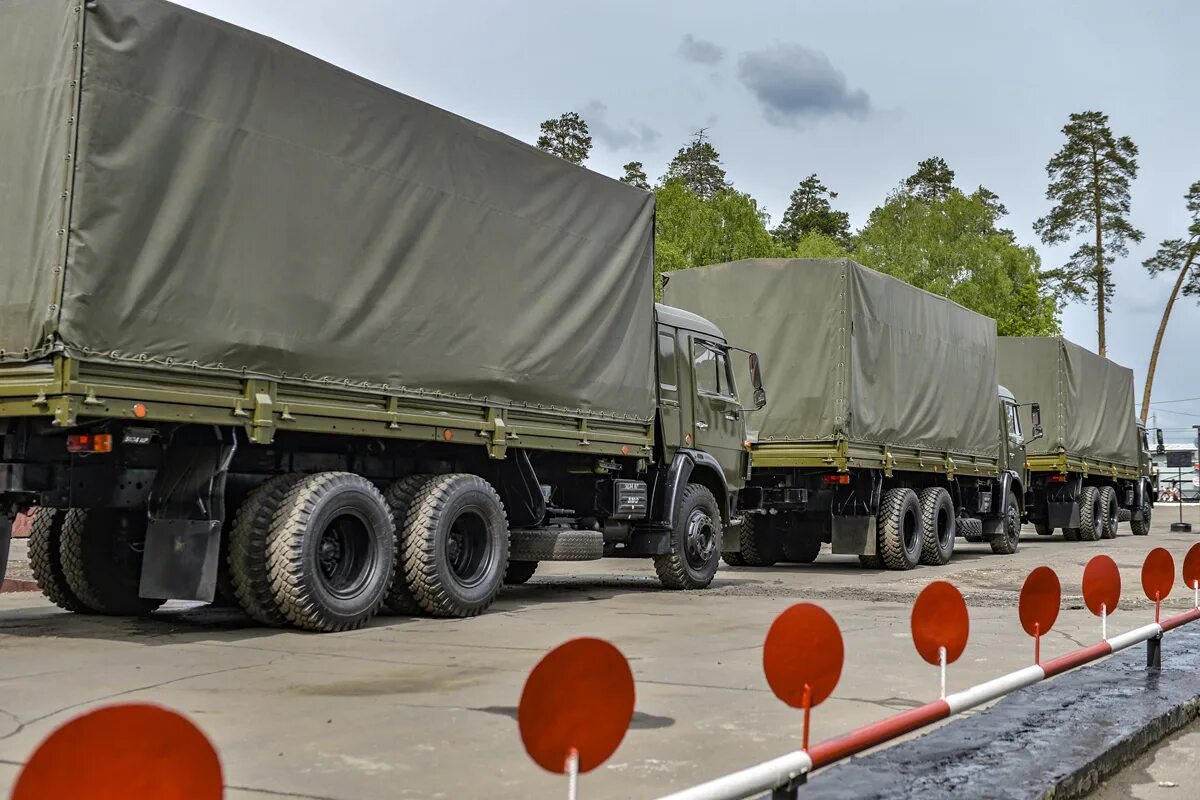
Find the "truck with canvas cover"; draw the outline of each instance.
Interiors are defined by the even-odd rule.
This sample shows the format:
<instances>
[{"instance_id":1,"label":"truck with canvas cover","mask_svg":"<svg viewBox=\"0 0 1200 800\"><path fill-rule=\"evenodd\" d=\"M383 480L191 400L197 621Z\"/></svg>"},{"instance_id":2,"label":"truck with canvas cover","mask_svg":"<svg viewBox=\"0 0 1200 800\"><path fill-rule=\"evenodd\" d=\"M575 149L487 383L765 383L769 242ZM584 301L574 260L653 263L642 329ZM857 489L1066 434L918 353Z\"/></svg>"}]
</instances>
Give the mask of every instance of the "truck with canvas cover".
<instances>
[{"instance_id":1,"label":"truck with canvas cover","mask_svg":"<svg viewBox=\"0 0 1200 800\"><path fill-rule=\"evenodd\" d=\"M755 566L815 560L823 543L831 543L834 554L858 554L865 565L909 570L919 563L941 565L952 557L956 536L990 543L995 553L1013 553L1018 546L1025 486L1024 441L1013 395L996 383L996 325L991 319L848 260L743 260L671 273L665 292L670 302L710 318L733 338L760 353L767 367L768 405L749 419L753 456L752 479L740 498L746 524L725 534L724 554L730 564Z\"/></svg>"},{"instance_id":2,"label":"truck with canvas cover","mask_svg":"<svg viewBox=\"0 0 1200 800\"><path fill-rule=\"evenodd\" d=\"M692 378L693 352L705 352L696 369L728 373L733 355L718 328L696 316L653 304L654 196L573 165L491 130L345 72L290 47L161 0L0 0L0 434L0 510L5 518L36 507L30 559L45 594L62 607L83 613L144 614L170 598L224 601L264 623L334 631L360 626L380 609L460 618L484 611L506 582L528 581L540 560L651 557L665 587L687 589L707 586L719 562L719 542L749 468L742 409L727 375L714 387ZM679 371L668 382L659 363Z\"/></svg>"},{"instance_id":3,"label":"truck with canvas cover","mask_svg":"<svg viewBox=\"0 0 1200 800\"><path fill-rule=\"evenodd\" d=\"M1134 412L1133 372L1061 337L1000 337L999 344L1000 379L1021 397L1036 400L1047 410L1043 417L1046 437L1029 448L1027 459L1031 479L1026 491L1030 519L1040 535L1051 536L1055 529L1062 529L1066 539L1091 541L1116 537L1119 521L1128 520L1135 535L1148 535L1154 499L1154 479L1152 474L1148 431L1137 423Z\"/></svg>"}]
</instances>

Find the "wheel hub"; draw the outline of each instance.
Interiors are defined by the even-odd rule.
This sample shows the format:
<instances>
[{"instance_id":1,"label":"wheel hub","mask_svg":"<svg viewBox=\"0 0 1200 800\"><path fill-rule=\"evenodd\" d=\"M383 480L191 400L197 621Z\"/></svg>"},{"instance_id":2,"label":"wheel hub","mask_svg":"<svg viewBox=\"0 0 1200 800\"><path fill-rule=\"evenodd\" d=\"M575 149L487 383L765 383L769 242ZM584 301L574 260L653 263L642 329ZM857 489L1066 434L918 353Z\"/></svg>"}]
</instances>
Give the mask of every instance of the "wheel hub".
<instances>
[{"instance_id":1,"label":"wheel hub","mask_svg":"<svg viewBox=\"0 0 1200 800\"><path fill-rule=\"evenodd\" d=\"M715 527L710 517L702 511L698 510L693 512L689 518L685 541L687 556L694 566L704 565L711 557L717 546Z\"/></svg>"},{"instance_id":2,"label":"wheel hub","mask_svg":"<svg viewBox=\"0 0 1200 800\"><path fill-rule=\"evenodd\" d=\"M331 531L327 531L320 544L319 558L321 567L326 576L333 575L341 558L343 549L340 541Z\"/></svg>"}]
</instances>

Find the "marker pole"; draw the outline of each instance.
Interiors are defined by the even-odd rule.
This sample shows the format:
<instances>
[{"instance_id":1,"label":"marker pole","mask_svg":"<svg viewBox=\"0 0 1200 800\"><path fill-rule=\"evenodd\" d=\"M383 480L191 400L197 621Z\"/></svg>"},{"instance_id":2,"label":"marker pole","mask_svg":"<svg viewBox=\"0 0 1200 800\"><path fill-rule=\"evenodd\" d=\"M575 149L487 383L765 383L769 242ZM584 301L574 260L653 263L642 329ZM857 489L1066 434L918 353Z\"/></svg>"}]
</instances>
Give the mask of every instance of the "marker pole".
<instances>
[{"instance_id":1,"label":"marker pole","mask_svg":"<svg viewBox=\"0 0 1200 800\"><path fill-rule=\"evenodd\" d=\"M568 778L568 800L577 800L579 768L579 755L577 750L572 748L569 752L566 762L566 770Z\"/></svg>"}]
</instances>

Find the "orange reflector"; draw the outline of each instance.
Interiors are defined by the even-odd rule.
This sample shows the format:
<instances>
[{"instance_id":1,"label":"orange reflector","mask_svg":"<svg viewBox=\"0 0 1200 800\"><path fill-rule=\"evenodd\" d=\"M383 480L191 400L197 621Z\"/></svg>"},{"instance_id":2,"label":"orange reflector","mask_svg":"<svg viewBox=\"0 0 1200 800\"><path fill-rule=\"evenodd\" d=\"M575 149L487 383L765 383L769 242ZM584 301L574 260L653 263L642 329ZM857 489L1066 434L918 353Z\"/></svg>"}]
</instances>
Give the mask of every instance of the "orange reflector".
<instances>
[{"instance_id":1,"label":"orange reflector","mask_svg":"<svg viewBox=\"0 0 1200 800\"><path fill-rule=\"evenodd\" d=\"M1065 483L1067 480L1067 476L1060 474L1053 474L1047 477L1048 482Z\"/></svg>"},{"instance_id":2,"label":"orange reflector","mask_svg":"<svg viewBox=\"0 0 1200 800\"><path fill-rule=\"evenodd\" d=\"M136 403L133 407L134 416L140 419L146 417L147 413L147 409L145 405L141 403Z\"/></svg>"},{"instance_id":3,"label":"orange reflector","mask_svg":"<svg viewBox=\"0 0 1200 800\"><path fill-rule=\"evenodd\" d=\"M113 448L113 439L111 434L75 434L67 436L67 450L72 453L111 453Z\"/></svg>"},{"instance_id":4,"label":"orange reflector","mask_svg":"<svg viewBox=\"0 0 1200 800\"><path fill-rule=\"evenodd\" d=\"M828 474L824 476L824 482L828 484L848 485L850 482L850 474Z\"/></svg>"},{"instance_id":5,"label":"orange reflector","mask_svg":"<svg viewBox=\"0 0 1200 800\"><path fill-rule=\"evenodd\" d=\"M621 446L621 451L623 455L628 455L629 451L629 447L626 445Z\"/></svg>"},{"instance_id":6,"label":"orange reflector","mask_svg":"<svg viewBox=\"0 0 1200 800\"><path fill-rule=\"evenodd\" d=\"M752 445L751 441L748 439L744 441L744 448L748 451L752 450Z\"/></svg>"},{"instance_id":7,"label":"orange reflector","mask_svg":"<svg viewBox=\"0 0 1200 800\"><path fill-rule=\"evenodd\" d=\"M443 437L445 441L451 441L453 438L453 432L449 429L443 430Z\"/></svg>"}]
</instances>

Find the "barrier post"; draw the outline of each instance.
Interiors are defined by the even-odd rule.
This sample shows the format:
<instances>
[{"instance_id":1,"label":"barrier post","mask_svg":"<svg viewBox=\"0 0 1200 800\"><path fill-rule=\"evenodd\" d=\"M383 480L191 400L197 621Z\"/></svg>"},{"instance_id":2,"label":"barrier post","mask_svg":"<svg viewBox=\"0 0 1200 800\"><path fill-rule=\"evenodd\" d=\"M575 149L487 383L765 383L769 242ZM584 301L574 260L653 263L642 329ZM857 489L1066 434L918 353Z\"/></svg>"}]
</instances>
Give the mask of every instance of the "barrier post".
<instances>
[{"instance_id":1,"label":"barrier post","mask_svg":"<svg viewBox=\"0 0 1200 800\"><path fill-rule=\"evenodd\" d=\"M1162 635L1160 634L1147 640L1147 669L1161 670L1161 651Z\"/></svg>"},{"instance_id":2,"label":"barrier post","mask_svg":"<svg viewBox=\"0 0 1200 800\"><path fill-rule=\"evenodd\" d=\"M805 773L800 775L783 786L773 789L771 793L771 800L798 800L799 796L799 788L807 783L807 774Z\"/></svg>"}]
</instances>

